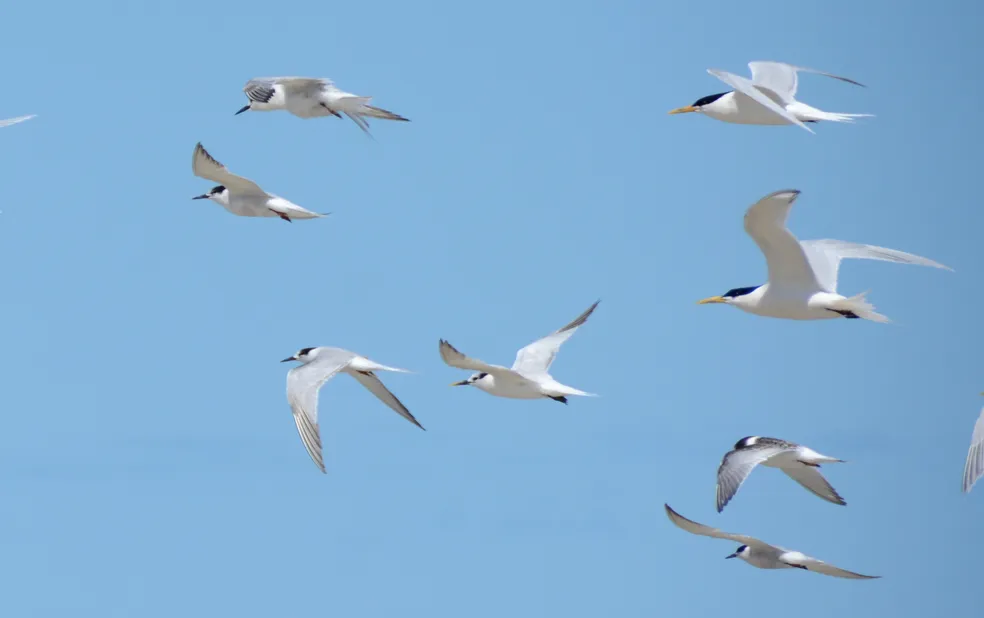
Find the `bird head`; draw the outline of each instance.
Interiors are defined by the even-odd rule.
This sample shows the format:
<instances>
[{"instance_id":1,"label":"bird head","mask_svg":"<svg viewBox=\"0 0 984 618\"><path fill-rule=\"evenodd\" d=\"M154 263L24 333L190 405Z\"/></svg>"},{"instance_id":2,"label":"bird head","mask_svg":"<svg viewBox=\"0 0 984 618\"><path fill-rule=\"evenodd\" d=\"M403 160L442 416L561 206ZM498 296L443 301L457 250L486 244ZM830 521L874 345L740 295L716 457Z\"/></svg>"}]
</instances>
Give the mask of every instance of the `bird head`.
<instances>
[{"instance_id":1,"label":"bird head","mask_svg":"<svg viewBox=\"0 0 984 618\"><path fill-rule=\"evenodd\" d=\"M480 372L472 375L465 380L457 382L451 384L451 386L460 386L473 385L478 382L486 378L488 374L484 372Z\"/></svg>"},{"instance_id":2,"label":"bird head","mask_svg":"<svg viewBox=\"0 0 984 618\"><path fill-rule=\"evenodd\" d=\"M226 187L220 185L215 187L206 193L192 198L193 199L208 199L218 201L220 202L228 200L228 191Z\"/></svg>"},{"instance_id":3,"label":"bird head","mask_svg":"<svg viewBox=\"0 0 984 618\"><path fill-rule=\"evenodd\" d=\"M750 295L763 286L753 286L749 287L737 288L732 289L720 296L714 296L700 300L697 304L724 304L741 305L754 302Z\"/></svg>"},{"instance_id":4,"label":"bird head","mask_svg":"<svg viewBox=\"0 0 984 618\"><path fill-rule=\"evenodd\" d=\"M729 93L725 92L706 96L699 99L690 105L674 109L669 112L670 115L695 112L703 112L707 106L710 106L717 102L721 97Z\"/></svg>"},{"instance_id":5,"label":"bird head","mask_svg":"<svg viewBox=\"0 0 984 618\"><path fill-rule=\"evenodd\" d=\"M753 446L758 442L759 438L758 436L749 436L743 438L736 443L734 447L736 451L737 450Z\"/></svg>"},{"instance_id":6,"label":"bird head","mask_svg":"<svg viewBox=\"0 0 984 618\"><path fill-rule=\"evenodd\" d=\"M312 361L317 355L317 348L312 348L304 348L300 350L293 356L283 359L281 362L299 361L305 363Z\"/></svg>"},{"instance_id":7,"label":"bird head","mask_svg":"<svg viewBox=\"0 0 984 618\"><path fill-rule=\"evenodd\" d=\"M736 551L736 552L726 557L726 559L737 558L747 559L750 551L748 545L741 545Z\"/></svg>"}]
</instances>

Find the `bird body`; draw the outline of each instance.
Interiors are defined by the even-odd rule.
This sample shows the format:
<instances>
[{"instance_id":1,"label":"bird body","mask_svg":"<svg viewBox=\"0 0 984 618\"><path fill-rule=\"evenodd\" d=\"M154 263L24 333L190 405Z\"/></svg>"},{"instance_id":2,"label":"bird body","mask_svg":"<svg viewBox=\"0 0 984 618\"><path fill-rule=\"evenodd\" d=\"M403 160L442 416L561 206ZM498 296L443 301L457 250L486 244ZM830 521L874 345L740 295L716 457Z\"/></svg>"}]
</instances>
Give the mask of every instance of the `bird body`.
<instances>
[{"instance_id":1,"label":"bird body","mask_svg":"<svg viewBox=\"0 0 984 618\"><path fill-rule=\"evenodd\" d=\"M464 381L456 382L451 386L473 386L494 396L517 399L535 399L548 398L567 404L567 396L595 396L589 393L560 383L549 374L549 369L560 347L591 315L600 301L597 301L583 313L567 325L519 350L511 369L467 357L442 338L439 343L439 351L444 362L450 366L477 372Z\"/></svg>"},{"instance_id":2,"label":"bird body","mask_svg":"<svg viewBox=\"0 0 984 618\"><path fill-rule=\"evenodd\" d=\"M744 217L744 229L759 247L766 259L768 270L768 282L763 285L731 289L723 295L702 299L699 304L729 304L747 312L766 317L800 320L811 320L841 318L861 318L878 322L889 322L888 318L874 311L874 307L865 298L866 292L847 298L837 292L837 282L840 262L844 259L857 258L927 266L949 270L946 266L920 256L886 248L830 239L799 241L785 225L792 205L799 195L799 190L781 190L765 196L749 208Z\"/></svg>"},{"instance_id":3,"label":"bird body","mask_svg":"<svg viewBox=\"0 0 984 618\"><path fill-rule=\"evenodd\" d=\"M325 217L327 214L312 212L283 198L265 191L252 181L243 177L233 174L224 166L212 157L199 142L196 146L193 155L193 172L196 176L221 183L207 193L197 196L191 199L208 199L219 204L228 211L239 216L256 217L278 217L289 222L295 219L309 219Z\"/></svg>"},{"instance_id":4,"label":"bird body","mask_svg":"<svg viewBox=\"0 0 984 618\"><path fill-rule=\"evenodd\" d=\"M822 75L859 86L864 86L853 80L816 70L773 61L755 61L748 64L752 74L751 80L717 69L707 69L709 73L732 87L733 91L702 97L692 105L670 110L670 114L698 112L720 121L739 124L760 125L797 125L812 133L814 132L804 123L814 123L823 121L838 122L853 122L855 118L872 116L868 114L850 114L826 112L796 100L795 95L798 88L798 72L806 72Z\"/></svg>"},{"instance_id":5,"label":"bird body","mask_svg":"<svg viewBox=\"0 0 984 618\"><path fill-rule=\"evenodd\" d=\"M293 77L264 77L249 80L243 89L250 102L237 112L237 115L246 111L271 111L284 110L298 117L306 119L329 116L340 117L344 115L348 117L361 129L368 134L370 129L366 118L373 118L407 122L407 118L380 108L369 105L372 97L362 97L338 89L331 80L323 78Z\"/></svg>"},{"instance_id":6,"label":"bird body","mask_svg":"<svg viewBox=\"0 0 984 618\"><path fill-rule=\"evenodd\" d=\"M322 472L326 472L323 461L322 446L318 421L318 394L322 385L339 373L345 373L353 377L385 404L419 428L424 429L401 401L386 388L376 375L375 371L410 373L406 370L380 364L365 357L340 348L327 347L303 348L296 354L280 362L298 361L303 364L290 370L287 376L287 396L298 431L311 458Z\"/></svg>"}]
</instances>

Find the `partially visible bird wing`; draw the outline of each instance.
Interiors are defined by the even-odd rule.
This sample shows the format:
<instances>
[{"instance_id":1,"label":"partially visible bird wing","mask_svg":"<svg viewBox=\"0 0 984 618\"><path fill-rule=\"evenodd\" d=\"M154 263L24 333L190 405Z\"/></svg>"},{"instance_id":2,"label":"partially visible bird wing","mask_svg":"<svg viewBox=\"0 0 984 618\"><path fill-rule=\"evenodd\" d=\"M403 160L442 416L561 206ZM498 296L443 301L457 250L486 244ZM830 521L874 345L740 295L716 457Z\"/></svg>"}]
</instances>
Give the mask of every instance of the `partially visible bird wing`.
<instances>
[{"instance_id":1,"label":"partially visible bird wing","mask_svg":"<svg viewBox=\"0 0 984 618\"><path fill-rule=\"evenodd\" d=\"M740 487L754 468L777 454L791 450L795 450L795 446L789 447L771 444L764 444L731 451L725 455L719 467L717 475L716 498L718 512L722 512L724 508L737 492Z\"/></svg>"},{"instance_id":2,"label":"partially visible bird wing","mask_svg":"<svg viewBox=\"0 0 984 618\"><path fill-rule=\"evenodd\" d=\"M963 492L969 492L973 486L984 474L984 411L983 409L976 423L973 431L971 443L965 465L963 479Z\"/></svg>"},{"instance_id":3,"label":"partially visible bird wing","mask_svg":"<svg viewBox=\"0 0 984 618\"><path fill-rule=\"evenodd\" d=\"M193 172L196 176L210 180L224 186L230 190L240 193L268 196L265 191L252 181L243 177L233 174L223 165L210 155L199 142L196 146L193 155Z\"/></svg>"},{"instance_id":4,"label":"partially visible bird wing","mask_svg":"<svg viewBox=\"0 0 984 618\"><path fill-rule=\"evenodd\" d=\"M832 293L836 293L839 266L842 259L867 259L933 267L948 270L953 270L946 266L924 257L892 249L831 239L800 241L803 249L821 288Z\"/></svg>"},{"instance_id":5,"label":"partially visible bird wing","mask_svg":"<svg viewBox=\"0 0 984 618\"><path fill-rule=\"evenodd\" d=\"M348 371L349 375L351 375L380 400L393 410L418 427L424 429L418 421L399 399L388 390L375 373L371 372L353 371Z\"/></svg>"},{"instance_id":6,"label":"partially visible bird wing","mask_svg":"<svg viewBox=\"0 0 984 618\"><path fill-rule=\"evenodd\" d=\"M299 434L311 458L322 472L326 472L323 461L322 448L318 420L318 396L321 386L349 364L356 355L340 350L333 353L323 353L313 362L291 369L287 376L287 396Z\"/></svg>"},{"instance_id":7,"label":"partially visible bird wing","mask_svg":"<svg viewBox=\"0 0 984 618\"><path fill-rule=\"evenodd\" d=\"M445 340L441 339L439 343L439 351L443 361L450 366L462 369L495 374L498 373L513 373L510 369L496 365L491 365L479 360L468 357L453 347L450 343Z\"/></svg>"},{"instance_id":8,"label":"partially visible bird wing","mask_svg":"<svg viewBox=\"0 0 984 618\"><path fill-rule=\"evenodd\" d=\"M803 464L792 467L782 467L781 470L790 477L812 493L823 499L836 504L843 505L847 505L844 500L829 483L823 476L817 468Z\"/></svg>"},{"instance_id":9,"label":"partially visible bird wing","mask_svg":"<svg viewBox=\"0 0 984 618\"><path fill-rule=\"evenodd\" d=\"M880 576L870 576L844 570L796 551L787 551L779 556L779 560L793 566L805 568L810 571L836 577L854 579L873 579L880 578Z\"/></svg>"},{"instance_id":10,"label":"partially visible bird wing","mask_svg":"<svg viewBox=\"0 0 984 618\"><path fill-rule=\"evenodd\" d=\"M751 80L717 69L707 69L709 73L779 116L791 123L797 125L814 134L814 131L785 109L781 104L772 98L764 91L759 89Z\"/></svg>"},{"instance_id":11,"label":"partially visible bird wing","mask_svg":"<svg viewBox=\"0 0 984 618\"><path fill-rule=\"evenodd\" d=\"M671 508L668 504L664 504L666 512L670 520L677 526L693 534L735 541L742 544L762 548L772 548L774 547L764 542L749 536L729 533L695 522L684 517Z\"/></svg>"},{"instance_id":12,"label":"partially visible bird wing","mask_svg":"<svg viewBox=\"0 0 984 618\"><path fill-rule=\"evenodd\" d=\"M758 201L749 208L744 216L744 229L760 248L767 262L769 283L776 287L780 286L804 289L815 289L818 284L814 273L803 247L787 227L786 222L792 205L800 193L798 190L783 190L768 195Z\"/></svg>"},{"instance_id":13,"label":"partially visible bird wing","mask_svg":"<svg viewBox=\"0 0 984 618\"><path fill-rule=\"evenodd\" d=\"M596 301L593 305L572 321L560 329L526 346L518 351L512 369L517 372L528 375L546 375L561 345L574 334L577 329L588 319L598 305L600 301Z\"/></svg>"},{"instance_id":14,"label":"partially visible bird wing","mask_svg":"<svg viewBox=\"0 0 984 618\"><path fill-rule=\"evenodd\" d=\"M33 118L37 115L32 114L3 120L0 120L0 127L4 127L19 123Z\"/></svg>"},{"instance_id":15,"label":"partially visible bird wing","mask_svg":"<svg viewBox=\"0 0 984 618\"><path fill-rule=\"evenodd\" d=\"M752 74L752 81L758 86L764 87L769 89L786 99L790 100L794 98L798 87L798 72L806 72L825 76L855 85L864 87L864 85L854 80L814 69L792 65L785 63L770 61L753 61L748 64Z\"/></svg>"},{"instance_id":16,"label":"partially visible bird wing","mask_svg":"<svg viewBox=\"0 0 984 618\"><path fill-rule=\"evenodd\" d=\"M334 84L331 80L324 78L317 78L290 76L285 76L281 77L266 77L253 79L248 83L269 84L281 85L287 92L312 94L330 88L334 88Z\"/></svg>"}]
</instances>

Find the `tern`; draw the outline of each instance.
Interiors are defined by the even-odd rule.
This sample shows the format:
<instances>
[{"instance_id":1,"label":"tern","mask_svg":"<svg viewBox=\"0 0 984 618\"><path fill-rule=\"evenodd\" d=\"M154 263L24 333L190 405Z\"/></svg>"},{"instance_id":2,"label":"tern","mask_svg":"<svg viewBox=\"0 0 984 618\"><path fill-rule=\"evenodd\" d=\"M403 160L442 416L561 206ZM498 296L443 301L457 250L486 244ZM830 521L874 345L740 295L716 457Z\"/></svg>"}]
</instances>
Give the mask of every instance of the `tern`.
<instances>
[{"instance_id":1,"label":"tern","mask_svg":"<svg viewBox=\"0 0 984 618\"><path fill-rule=\"evenodd\" d=\"M439 343L439 352L445 363L453 367L477 372L465 380L451 384L454 386L474 386L494 396L519 399L537 399L545 397L566 404L568 395L591 396L595 395L559 383L549 373L549 369L560 347L590 316L600 301L596 301L593 305L567 325L545 337L533 342L517 352L515 362L511 368L489 364L467 357L442 338Z\"/></svg>"},{"instance_id":2,"label":"tern","mask_svg":"<svg viewBox=\"0 0 984 618\"><path fill-rule=\"evenodd\" d=\"M702 299L698 304L722 303L734 306L744 311L762 316L798 320L810 320L840 318L862 318L878 322L889 322L888 318L875 312L873 306L865 300L866 292L848 298L837 293L837 279L841 259L858 258L927 266L949 270L953 269L926 258L891 249L830 239L799 241L785 225L792 205L801 192L797 190L782 190L766 196L751 206L744 216L744 228L760 248L766 259L768 270L768 282L763 285L731 289L723 295Z\"/></svg>"},{"instance_id":3,"label":"tern","mask_svg":"<svg viewBox=\"0 0 984 618\"><path fill-rule=\"evenodd\" d=\"M736 551L725 558L739 558L753 566L764 569L773 569L796 568L836 577L852 579L876 579L881 576L868 576L838 568L797 551L793 551L769 544L749 536L729 533L695 522L684 517L665 504L666 514L675 525L692 534L730 540L741 544Z\"/></svg>"},{"instance_id":4,"label":"tern","mask_svg":"<svg viewBox=\"0 0 984 618\"><path fill-rule=\"evenodd\" d=\"M722 512L724 508L737 492L753 469L759 464L774 468L778 468L809 491L823 499L839 505L847 504L821 474L818 469L822 463L843 463L843 460L825 456L806 447L782 440L768 437L750 436L738 441L732 450L725 455L718 469L716 495L718 512Z\"/></svg>"},{"instance_id":5,"label":"tern","mask_svg":"<svg viewBox=\"0 0 984 618\"><path fill-rule=\"evenodd\" d=\"M984 408L975 424L973 432L970 446L965 464L963 476L963 492L967 493L981 477L984 473Z\"/></svg>"},{"instance_id":6,"label":"tern","mask_svg":"<svg viewBox=\"0 0 984 618\"><path fill-rule=\"evenodd\" d=\"M375 371L411 373L407 370L386 366L344 349L329 347L304 348L280 362L300 361L302 365L292 368L287 375L287 398L300 436L310 456L322 473L327 473L323 461L322 446L318 422L318 396L321 386L341 371L353 377L385 404L419 428L425 429L403 404L385 386L376 375Z\"/></svg>"},{"instance_id":7,"label":"tern","mask_svg":"<svg viewBox=\"0 0 984 618\"><path fill-rule=\"evenodd\" d=\"M341 118L343 114L351 119L361 129L369 135L369 127L366 117L397 121L409 122L409 119L389 111L369 105L372 97L362 97L338 89L331 80L323 78L293 77L263 77L249 80L243 89L249 100L248 104L235 113L237 115L246 111L263 111L286 110L294 115L304 119L330 116Z\"/></svg>"},{"instance_id":8,"label":"tern","mask_svg":"<svg viewBox=\"0 0 984 618\"><path fill-rule=\"evenodd\" d=\"M283 198L266 192L253 181L234 174L210 155L199 142L196 146L193 155L193 174L220 184L209 191L191 199L208 199L217 203L233 214L252 217L278 217L289 222L295 219L308 219L325 217L330 213L316 213L305 209Z\"/></svg>"},{"instance_id":9,"label":"tern","mask_svg":"<svg viewBox=\"0 0 984 618\"><path fill-rule=\"evenodd\" d=\"M697 112L721 121L740 124L765 125L782 125L795 124L814 134L805 123L815 123L819 121L853 122L855 118L873 116L869 114L849 114L825 112L795 100L798 84L798 72L805 72L818 74L863 87L859 82L825 72L778 62L766 61L749 62L752 75L752 80L717 69L707 69L709 73L733 88L733 91L706 96L697 100L694 104L671 110L670 114Z\"/></svg>"},{"instance_id":10,"label":"tern","mask_svg":"<svg viewBox=\"0 0 984 618\"><path fill-rule=\"evenodd\" d=\"M26 115L18 117L8 119L0 120L0 127L4 127L12 125L34 118L37 115Z\"/></svg>"}]
</instances>

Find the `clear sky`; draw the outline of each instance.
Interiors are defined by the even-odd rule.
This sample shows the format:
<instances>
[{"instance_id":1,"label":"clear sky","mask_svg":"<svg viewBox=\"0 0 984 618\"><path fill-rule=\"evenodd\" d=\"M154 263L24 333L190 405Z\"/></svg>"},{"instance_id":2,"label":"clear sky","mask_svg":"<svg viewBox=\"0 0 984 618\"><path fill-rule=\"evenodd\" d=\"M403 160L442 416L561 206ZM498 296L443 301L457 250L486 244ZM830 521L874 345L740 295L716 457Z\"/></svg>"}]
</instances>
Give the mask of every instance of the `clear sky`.
<instances>
[{"instance_id":1,"label":"clear sky","mask_svg":"<svg viewBox=\"0 0 984 618\"><path fill-rule=\"evenodd\" d=\"M810 617L970 615L978 611L984 489L961 495L960 476L980 398L981 208L976 182L981 162L979 6L973 3L823 2L466 2L218 2L7 3L0 26L6 86L0 117L37 113L38 118L2 131L0 415L0 615L90 618L142 616L543 617L760 616L763 601ZM841 292L865 291L893 325L861 321L785 322L694 301L766 280L764 260L742 228L742 214L757 198L784 187L802 190L789 223L801 238L836 238L903 249L943 262L956 272L862 261L843 264ZM746 75L749 60L781 60L845 75L868 85L866 89L804 74L799 98L828 111L877 114L853 126L747 127L665 112L727 88L704 71L711 66ZM308 459L289 414L281 358L317 344L339 346L417 373L382 377L428 430L421 433L345 376L330 382L320 394L326 477ZM503 400L448 384L468 374L443 365L436 350L439 337L485 361L510 364L518 348L571 320L599 297L600 308L559 353L553 375L600 398L556 402ZM850 461L823 469L850 506L825 504L774 470L757 470L722 515L714 512L714 475L722 455L743 435L785 438ZM373 142L348 120L302 120L284 113L232 115L245 103L244 82L261 75L324 76L413 122L373 122ZM211 202L190 200L213 185L191 175L191 151L198 140L232 170L329 219L297 222L235 217ZM687 534L666 520L664 501L696 521L761 538L882 579L860 583L795 571L769 572L724 559L737 545Z\"/></svg>"}]
</instances>

